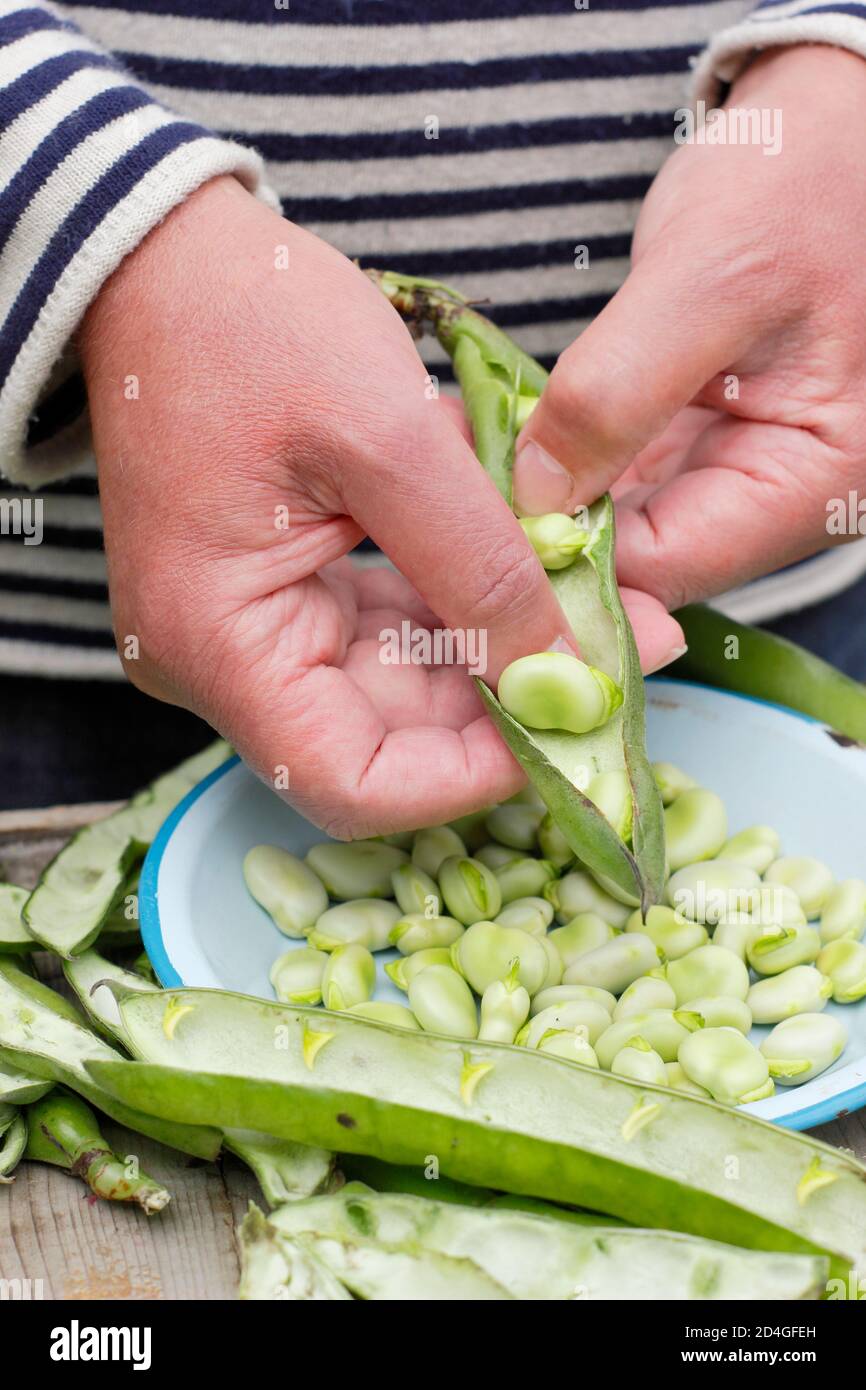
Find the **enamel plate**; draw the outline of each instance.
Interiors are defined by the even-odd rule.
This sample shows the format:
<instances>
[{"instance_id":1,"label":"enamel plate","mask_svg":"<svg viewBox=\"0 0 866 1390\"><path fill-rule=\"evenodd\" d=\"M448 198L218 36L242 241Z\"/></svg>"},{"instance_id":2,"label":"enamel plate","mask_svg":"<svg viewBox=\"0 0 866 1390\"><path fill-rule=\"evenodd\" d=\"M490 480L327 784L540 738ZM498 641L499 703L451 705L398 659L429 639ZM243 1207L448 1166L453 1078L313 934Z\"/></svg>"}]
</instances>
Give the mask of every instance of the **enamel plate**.
<instances>
[{"instance_id":1,"label":"enamel plate","mask_svg":"<svg viewBox=\"0 0 866 1390\"><path fill-rule=\"evenodd\" d=\"M280 845L300 856L325 837L233 758L199 785L166 820L148 853L141 878L140 905L142 940L163 986L217 987L274 998L267 974L276 956L302 943L283 936L246 891L241 864L248 849L263 842ZM698 685L655 678L648 683L648 739L651 758L673 762L725 799L732 833L756 823L772 824L781 834L784 854L811 854L827 863L838 878L866 876L863 826L866 821L866 749L842 744L820 724L775 706ZM846 1024L850 1041L835 1066L801 1087L777 1087L775 1096L748 1107L752 1113L798 1130L814 1126L866 1105L866 998L858 1004L826 1006ZM382 963L398 955L392 950L376 955L379 966L375 997L405 1003L405 998L382 971ZM759 1041L770 1029L754 1028L752 1037Z\"/></svg>"}]
</instances>

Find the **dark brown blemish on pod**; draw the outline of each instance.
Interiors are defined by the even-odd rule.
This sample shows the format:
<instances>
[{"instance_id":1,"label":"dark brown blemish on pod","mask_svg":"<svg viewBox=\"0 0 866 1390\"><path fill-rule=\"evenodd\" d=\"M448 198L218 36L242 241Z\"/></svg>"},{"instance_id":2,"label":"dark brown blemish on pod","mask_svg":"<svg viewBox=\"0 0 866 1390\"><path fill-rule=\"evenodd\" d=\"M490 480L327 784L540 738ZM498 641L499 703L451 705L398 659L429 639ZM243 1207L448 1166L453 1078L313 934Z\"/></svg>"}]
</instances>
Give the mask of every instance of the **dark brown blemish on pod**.
<instances>
[{"instance_id":1,"label":"dark brown blemish on pod","mask_svg":"<svg viewBox=\"0 0 866 1390\"><path fill-rule=\"evenodd\" d=\"M860 749L864 748L864 744L852 737L832 729L828 728L825 731L834 743L843 748L855 748Z\"/></svg>"},{"instance_id":2,"label":"dark brown blemish on pod","mask_svg":"<svg viewBox=\"0 0 866 1390\"><path fill-rule=\"evenodd\" d=\"M353 1117L345 1113L339 1113L337 1116L337 1122L342 1126L348 1129L353 1129L357 1127L357 1122Z\"/></svg>"}]
</instances>

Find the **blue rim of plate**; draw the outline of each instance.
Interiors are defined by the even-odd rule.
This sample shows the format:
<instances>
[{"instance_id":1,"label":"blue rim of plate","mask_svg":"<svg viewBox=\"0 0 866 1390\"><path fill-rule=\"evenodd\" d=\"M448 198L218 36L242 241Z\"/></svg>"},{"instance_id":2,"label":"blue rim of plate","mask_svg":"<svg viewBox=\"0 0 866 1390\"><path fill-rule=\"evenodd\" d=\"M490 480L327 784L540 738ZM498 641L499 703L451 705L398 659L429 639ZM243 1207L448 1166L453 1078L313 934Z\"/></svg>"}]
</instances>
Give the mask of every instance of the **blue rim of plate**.
<instances>
[{"instance_id":1,"label":"blue rim of plate","mask_svg":"<svg viewBox=\"0 0 866 1390\"><path fill-rule=\"evenodd\" d=\"M188 793L163 822L148 851L142 868L139 887L140 930L144 948L162 985L167 988L185 988L184 982L170 961L163 937L158 904L158 881L162 859L175 828L203 794L241 761L236 754L213 771ZM835 1120L866 1105L866 1081L806 1107L794 1114L765 1122L798 1131L810 1129ZM778 703L699 682L682 680L675 683L728 696L749 703L767 707L814 725L821 725L822 721ZM650 685L675 678L660 675L647 681Z\"/></svg>"}]
</instances>

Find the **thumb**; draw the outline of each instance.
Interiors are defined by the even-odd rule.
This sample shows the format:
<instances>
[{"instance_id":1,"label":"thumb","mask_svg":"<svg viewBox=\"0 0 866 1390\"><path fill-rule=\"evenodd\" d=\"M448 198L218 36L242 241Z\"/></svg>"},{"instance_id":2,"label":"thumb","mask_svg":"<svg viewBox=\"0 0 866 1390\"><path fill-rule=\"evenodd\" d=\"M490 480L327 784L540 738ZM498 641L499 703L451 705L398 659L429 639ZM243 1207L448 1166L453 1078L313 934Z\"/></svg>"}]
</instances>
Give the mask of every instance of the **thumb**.
<instances>
[{"instance_id":1,"label":"thumb","mask_svg":"<svg viewBox=\"0 0 866 1390\"><path fill-rule=\"evenodd\" d=\"M515 506L521 515L570 510L595 500L609 488L645 446L662 433L672 419L709 380L739 356L748 337L750 312L745 295L720 296L715 278L707 272L705 257L680 253L672 265L669 247L645 255L604 310L559 358L539 403L518 440L514 474Z\"/></svg>"}]
</instances>

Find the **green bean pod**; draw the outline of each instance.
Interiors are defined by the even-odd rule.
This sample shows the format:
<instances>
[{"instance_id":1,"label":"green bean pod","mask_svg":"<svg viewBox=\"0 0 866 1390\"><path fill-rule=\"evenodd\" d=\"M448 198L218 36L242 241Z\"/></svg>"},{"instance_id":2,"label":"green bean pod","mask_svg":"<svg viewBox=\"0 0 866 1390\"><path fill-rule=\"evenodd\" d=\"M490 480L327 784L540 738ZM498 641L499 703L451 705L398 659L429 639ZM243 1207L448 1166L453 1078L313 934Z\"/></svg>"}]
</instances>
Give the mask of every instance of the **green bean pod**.
<instances>
[{"instance_id":1,"label":"green bean pod","mask_svg":"<svg viewBox=\"0 0 866 1390\"><path fill-rule=\"evenodd\" d=\"M822 906L819 928L822 943L827 944L834 940L846 938L860 941L866 929L866 883L859 879L849 878L834 885L827 895Z\"/></svg>"},{"instance_id":2,"label":"green bean pod","mask_svg":"<svg viewBox=\"0 0 866 1390\"><path fill-rule=\"evenodd\" d=\"M848 939L837 939L825 945L817 956L816 968L830 980L832 987L832 997L838 1003L850 1003L858 1001L866 995L866 946L861 942Z\"/></svg>"},{"instance_id":3,"label":"green bean pod","mask_svg":"<svg viewBox=\"0 0 866 1390\"><path fill-rule=\"evenodd\" d=\"M689 1035L680 1046L677 1059L687 1075L694 1083L707 1089L716 1101L731 1105L748 1104L772 1095L774 1088L765 1056L736 1028L701 1028Z\"/></svg>"},{"instance_id":4,"label":"green bean pod","mask_svg":"<svg viewBox=\"0 0 866 1390\"><path fill-rule=\"evenodd\" d=\"M430 965L437 964L450 966L451 962L450 950L448 946L424 948L385 964L385 972L396 986L406 993L411 979L423 969Z\"/></svg>"},{"instance_id":5,"label":"green bean pod","mask_svg":"<svg viewBox=\"0 0 866 1390\"><path fill-rule=\"evenodd\" d=\"M25 1110L16 1110L6 1127L0 1126L0 1184L8 1184L12 1179L12 1174L25 1153L28 1137L28 1124Z\"/></svg>"},{"instance_id":6,"label":"green bean pod","mask_svg":"<svg viewBox=\"0 0 866 1390\"><path fill-rule=\"evenodd\" d=\"M800 1085L814 1078L835 1062L841 1054L847 1042L847 1030L837 1018L821 1013L805 1013L785 1020L777 1024L760 1044L760 1050L767 1060L770 1076L783 1085Z\"/></svg>"},{"instance_id":7,"label":"green bean pod","mask_svg":"<svg viewBox=\"0 0 866 1390\"><path fill-rule=\"evenodd\" d=\"M504 907L493 920L499 925L518 928L536 936L544 935L553 920L553 907L547 900L538 896L528 896L524 898L515 899Z\"/></svg>"},{"instance_id":8,"label":"green bean pod","mask_svg":"<svg viewBox=\"0 0 866 1390\"><path fill-rule=\"evenodd\" d=\"M357 943L350 943L334 950L329 956L322 978L322 998L325 1008L331 1010L345 1010L370 1000L375 986L376 968L373 956L367 948Z\"/></svg>"},{"instance_id":9,"label":"green bean pod","mask_svg":"<svg viewBox=\"0 0 866 1390\"><path fill-rule=\"evenodd\" d=\"M634 1036L641 1036L666 1062L676 1060L680 1046L690 1033L702 1026L702 1020L697 1016L680 1011L660 1010L647 1010L612 1023L597 1039L595 1047L601 1067L609 1071L614 1057Z\"/></svg>"},{"instance_id":10,"label":"green bean pod","mask_svg":"<svg viewBox=\"0 0 866 1390\"><path fill-rule=\"evenodd\" d=\"M494 808L488 815L485 824L492 839L506 847L526 853L532 853L538 848L537 834L544 812L530 806L519 803L505 803Z\"/></svg>"},{"instance_id":11,"label":"green bean pod","mask_svg":"<svg viewBox=\"0 0 866 1390\"><path fill-rule=\"evenodd\" d=\"M616 1055L611 1064L611 1072L642 1084L665 1086L669 1085L666 1065L659 1054L641 1037L635 1036Z\"/></svg>"},{"instance_id":12,"label":"green bean pod","mask_svg":"<svg viewBox=\"0 0 866 1390\"><path fill-rule=\"evenodd\" d=\"M492 981L485 989L481 998L478 1038L483 1041L512 1044L528 1016L530 1005L530 996L517 977L517 963L516 960L505 979Z\"/></svg>"},{"instance_id":13,"label":"green bean pod","mask_svg":"<svg viewBox=\"0 0 866 1390\"><path fill-rule=\"evenodd\" d=\"M674 1010L677 1006L676 994L670 984L663 978L651 975L644 975L632 982L623 992L613 1011L613 1020L618 1021L629 1016L649 1010Z\"/></svg>"},{"instance_id":14,"label":"green bean pod","mask_svg":"<svg viewBox=\"0 0 866 1390\"><path fill-rule=\"evenodd\" d=\"M812 1138L667 1088L649 1091L624 1079L533 1051L396 1030L347 1014L324 1014L211 990L171 990L123 996L120 1007L135 1055L150 1060L89 1062L91 1077L118 1099L159 1111L166 1119L237 1125L342 1152L373 1153L392 1163L423 1168L426 1155L436 1154L445 1177L603 1211L609 1215L768 1249L805 1249L829 1254L833 1277L866 1276L866 1169L852 1158ZM804 1186L819 1165L825 1177L818 1199L803 1200ZM734 1183L718 1156L749 1153ZM305 1039L311 1027L328 1035L312 1057ZM180 1022L168 1038L163 1020L182 1011ZM642 1024L638 1033L660 1050ZM285 1045L273 1046L278 1031Z\"/></svg>"},{"instance_id":15,"label":"green bean pod","mask_svg":"<svg viewBox=\"0 0 866 1390\"><path fill-rule=\"evenodd\" d=\"M478 1032L478 1020L472 992L461 974L450 966L432 965L417 974L409 983L408 996L411 1010L421 1027L426 1031L464 1039L474 1039Z\"/></svg>"},{"instance_id":16,"label":"green bean pod","mask_svg":"<svg viewBox=\"0 0 866 1390\"><path fill-rule=\"evenodd\" d=\"M269 978L278 1000L288 1003L314 1006L322 1001L322 980L329 957L327 952L308 947L291 949L277 958L271 968Z\"/></svg>"},{"instance_id":17,"label":"green bean pod","mask_svg":"<svg viewBox=\"0 0 866 1390\"><path fill-rule=\"evenodd\" d=\"M541 895L556 876L556 871L553 865L543 860L526 857L514 861L497 869L495 875L501 898L501 906L505 906L521 898Z\"/></svg>"},{"instance_id":18,"label":"green bean pod","mask_svg":"<svg viewBox=\"0 0 866 1390\"><path fill-rule=\"evenodd\" d=\"M747 949L747 959L749 964L758 974L766 976L778 974L789 968L814 962L817 958L821 947L820 935L816 929L807 925L782 927L761 927L753 936Z\"/></svg>"},{"instance_id":19,"label":"green bean pod","mask_svg":"<svg viewBox=\"0 0 866 1390\"><path fill-rule=\"evenodd\" d=\"M411 855L412 863L431 878L436 881L442 864L447 857L466 857L467 847L459 835L450 825L441 826L417 831L414 837Z\"/></svg>"},{"instance_id":20,"label":"green bean pod","mask_svg":"<svg viewBox=\"0 0 866 1390\"><path fill-rule=\"evenodd\" d=\"M24 954L40 948L39 944L26 926L22 918L22 910L30 895L28 890L8 883L0 883L0 954Z\"/></svg>"},{"instance_id":21,"label":"green bean pod","mask_svg":"<svg viewBox=\"0 0 866 1390\"><path fill-rule=\"evenodd\" d=\"M604 890L586 870L575 869L565 875L557 881L550 883L544 890L544 895L553 905L558 922L564 925L582 913L591 912L600 917L615 929L622 929L633 915L631 907L620 902Z\"/></svg>"},{"instance_id":22,"label":"green bean pod","mask_svg":"<svg viewBox=\"0 0 866 1390\"><path fill-rule=\"evenodd\" d=\"M412 1031L420 1031L421 1026L413 1012L405 1006L387 1001L367 1000L353 1005L345 1012L375 1022Z\"/></svg>"},{"instance_id":23,"label":"green bean pod","mask_svg":"<svg viewBox=\"0 0 866 1390\"><path fill-rule=\"evenodd\" d=\"M707 944L674 961L669 962L665 968L665 977L675 992L679 1007L688 999L701 996L722 996L745 1000L749 990L749 976L745 964L734 953L713 944Z\"/></svg>"},{"instance_id":24,"label":"green bean pod","mask_svg":"<svg viewBox=\"0 0 866 1390\"><path fill-rule=\"evenodd\" d=\"M778 975L762 979L751 986L746 997L755 1024L774 1024L794 1015L823 1011L833 990L832 981L813 966L805 965L792 968Z\"/></svg>"},{"instance_id":25,"label":"green bean pod","mask_svg":"<svg viewBox=\"0 0 866 1390\"><path fill-rule=\"evenodd\" d=\"M641 933L622 933L612 940L580 957L567 968L563 977L564 983L593 985L618 995L633 981L658 966L659 958L657 949L649 937Z\"/></svg>"},{"instance_id":26,"label":"green bean pod","mask_svg":"<svg viewBox=\"0 0 866 1390\"><path fill-rule=\"evenodd\" d=\"M314 926L317 920L328 909L328 895L324 886L312 869L285 849L270 845L258 845L248 851L243 862L243 875L248 891L285 935L302 939Z\"/></svg>"},{"instance_id":27,"label":"green bean pod","mask_svg":"<svg viewBox=\"0 0 866 1390\"><path fill-rule=\"evenodd\" d=\"M408 861L409 857L405 851L376 840L363 840L350 843L323 842L313 846L305 856L306 863L322 882L330 897L341 902L347 902L369 898L390 898L392 894L391 875L396 868Z\"/></svg>"},{"instance_id":28,"label":"green bean pod","mask_svg":"<svg viewBox=\"0 0 866 1390\"><path fill-rule=\"evenodd\" d=\"M657 905L650 908L644 920L639 909L628 917L625 928L629 932L638 932L649 936L663 956L668 960L677 959L709 941L706 929L700 923L683 917L672 908L664 905Z\"/></svg>"},{"instance_id":29,"label":"green bean pod","mask_svg":"<svg viewBox=\"0 0 866 1390\"><path fill-rule=\"evenodd\" d=\"M411 914L399 918L390 929L388 940L390 945L394 945L406 957L436 948L450 947L463 934L464 928L455 918L442 916L431 917L421 914Z\"/></svg>"},{"instance_id":30,"label":"green bean pod","mask_svg":"<svg viewBox=\"0 0 866 1390\"><path fill-rule=\"evenodd\" d=\"M573 984L546 986L532 998L529 1016L533 1017L545 1009L575 1000L591 1000L601 1005L611 1017L617 1001L614 994L606 990L592 986Z\"/></svg>"},{"instance_id":31,"label":"green bean pod","mask_svg":"<svg viewBox=\"0 0 866 1390\"><path fill-rule=\"evenodd\" d=\"M30 1106L27 1113L28 1133L24 1158L63 1168L73 1176L81 1178L95 1195L106 1200L136 1203L149 1216L161 1211L170 1202L170 1195L164 1187L112 1152L103 1137L93 1111L78 1096L56 1090Z\"/></svg>"},{"instance_id":32,"label":"green bean pod","mask_svg":"<svg viewBox=\"0 0 866 1390\"><path fill-rule=\"evenodd\" d=\"M439 886L449 914L467 927L477 921L491 920L502 907L502 896L498 877L483 864L471 858L462 858L454 856L443 861L439 873Z\"/></svg>"},{"instance_id":33,"label":"green bean pod","mask_svg":"<svg viewBox=\"0 0 866 1390\"><path fill-rule=\"evenodd\" d=\"M437 916L442 912L438 885L428 874L409 861L399 866L392 872L391 879L394 898L403 914L421 913L430 916Z\"/></svg>"},{"instance_id":34,"label":"green bean pod","mask_svg":"<svg viewBox=\"0 0 866 1390\"><path fill-rule=\"evenodd\" d=\"M779 853L781 842L778 833L771 827L764 825L757 825L745 829L726 841L718 852L717 859L728 860L747 866L759 874L764 874Z\"/></svg>"},{"instance_id":35,"label":"green bean pod","mask_svg":"<svg viewBox=\"0 0 866 1390\"><path fill-rule=\"evenodd\" d=\"M714 858L727 840L727 814L724 804L716 794L704 788L697 787L682 791L664 811L665 842L669 866L672 872L691 864Z\"/></svg>"},{"instance_id":36,"label":"green bean pod","mask_svg":"<svg viewBox=\"0 0 866 1390\"><path fill-rule=\"evenodd\" d=\"M332 951L343 945L355 943L375 952L386 948L390 942L390 934L400 918L400 910L395 903L363 897L355 900L347 900L329 909L321 915L308 935L309 944L319 950Z\"/></svg>"},{"instance_id":37,"label":"green bean pod","mask_svg":"<svg viewBox=\"0 0 866 1390\"><path fill-rule=\"evenodd\" d=\"M819 917L824 902L834 885L833 872L820 861L810 856L788 856L774 860L764 875L765 883L780 884L792 888L797 895L807 918Z\"/></svg>"},{"instance_id":38,"label":"green bean pod","mask_svg":"<svg viewBox=\"0 0 866 1390\"><path fill-rule=\"evenodd\" d=\"M548 957L539 940L518 928L510 928L499 926L492 922L476 922L452 946L452 960L454 967L469 983L478 995L482 995L490 983L508 978L514 961L517 960L517 978L532 997L545 983L549 972Z\"/></svg>"},{"instance_id":39,"label":"green bean pod","mask_svg":"<svg viewBox=\"0 0 866 1390\"><path fill-rule=\"evenodd\" d=\"M574 999L549 1006L534 1015L521 1029L517 1036L517 1044L537 1050L543 1037L550 1031L566 1031L581 1034L590 1045L594 1046L598 1038L611 1026L610 1014L602 1004L588 999Z\"/></svg>"},{"instance_id":40,"label":"green bean pod","mask_svg":"<svg viewBox=\"0 0 866 1390\"><path fill-rule=\"evenodd\" d=\"M603 945L614 938L615 932L606 922L591 912L578 915L566 925L557 928L550 932L549 937L559 954L564 968L567 968L579 958Z\"/></svg>"}]
</instances>

